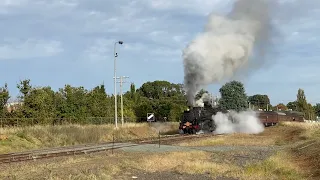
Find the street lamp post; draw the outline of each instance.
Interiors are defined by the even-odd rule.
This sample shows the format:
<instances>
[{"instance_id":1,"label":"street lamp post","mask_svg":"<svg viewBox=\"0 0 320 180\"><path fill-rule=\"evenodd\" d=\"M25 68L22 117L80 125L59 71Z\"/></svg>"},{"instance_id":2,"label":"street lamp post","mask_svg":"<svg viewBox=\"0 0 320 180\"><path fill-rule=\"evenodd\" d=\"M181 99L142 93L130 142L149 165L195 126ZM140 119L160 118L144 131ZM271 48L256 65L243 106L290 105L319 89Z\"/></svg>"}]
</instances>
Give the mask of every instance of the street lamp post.
<instances>
[{"instance_id":1,"label":"street lamp post","mask_svg":"<svg viewBox=\"0 0 320 180\"><path fill-rule=\"evenodd\" d=\"M115 104L114 102L115 106L115 127L118 128L117 121L117 93L116 88L117 84L116 67L116 58L118 55L116 52L116 44L119 43L121 46L123 43L123 41L120 41L116 42L114 44L114 88Z\"/></svg>"}]
</instances>

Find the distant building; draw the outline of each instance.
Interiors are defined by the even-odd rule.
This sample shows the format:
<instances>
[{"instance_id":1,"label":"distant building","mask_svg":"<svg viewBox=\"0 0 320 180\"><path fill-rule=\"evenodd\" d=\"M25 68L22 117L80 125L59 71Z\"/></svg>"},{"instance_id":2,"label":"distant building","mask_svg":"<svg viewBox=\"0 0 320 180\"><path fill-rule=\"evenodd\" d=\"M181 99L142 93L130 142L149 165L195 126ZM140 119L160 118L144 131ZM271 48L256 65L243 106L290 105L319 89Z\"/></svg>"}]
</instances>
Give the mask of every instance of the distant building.
<instances>
[{"instance_id":1,"label":"distant building","mask_svg":"<svg viewBox=\"0 0 320 180\"><path fill-rule=\"evenodd\" d=\"M8 112L11 112L19 108L23 103L24 102L11 102L9 103L8 103L4 106L6 107Z\"/></svg>"}]
</instances>

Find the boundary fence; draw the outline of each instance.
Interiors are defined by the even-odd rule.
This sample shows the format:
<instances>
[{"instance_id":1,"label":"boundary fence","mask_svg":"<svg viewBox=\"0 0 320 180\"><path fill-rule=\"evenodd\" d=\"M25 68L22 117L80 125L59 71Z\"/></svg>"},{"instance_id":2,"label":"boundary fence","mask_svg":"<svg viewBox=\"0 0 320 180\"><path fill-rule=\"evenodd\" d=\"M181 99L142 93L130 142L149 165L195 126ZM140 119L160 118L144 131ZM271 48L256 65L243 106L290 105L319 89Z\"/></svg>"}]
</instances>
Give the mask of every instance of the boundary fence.
<instances>
[{"instance_id":1,"label":"boundary fence","mask_svg":"<svg viewBox=\"0 0 320 180\"><path fill-rule=\"evenodd\" d=\"M113 124L115 124L115 120L114 117L84 117L80 118L0 118L0 127L22 127L38 125L69 125L73 124L86 125L92 124L92 125ZM124 119L124 123L136 122L136 119L134 118L125 117ZM118 118L118 124L122 124L121 118Z\"/></svg>"},{"instance_id":2,"label":"boundary fence","mask_svg":"<svg viewBox=\"0 0 320 180\"><path fill-rule=\"evenodd\" d=\"M0 118L0 126L1 128L6 127L22 127L38 125L54 125L52 126L61 125L69 125L73 124L84 125L94 125L111 124L115 124L115 118L113 117L82 117L78 118L74 117L69 117L67 118ZM147 118L145 117L138 117L134 118L128 117L124 117L124 123L132 123L147 122ZM156 121L163 122L163 121L167 121L168 119L157 118ZM121 125L122 121L121 122L121 117L118 117L118 125Z\"/></svg>"}]
</instances>

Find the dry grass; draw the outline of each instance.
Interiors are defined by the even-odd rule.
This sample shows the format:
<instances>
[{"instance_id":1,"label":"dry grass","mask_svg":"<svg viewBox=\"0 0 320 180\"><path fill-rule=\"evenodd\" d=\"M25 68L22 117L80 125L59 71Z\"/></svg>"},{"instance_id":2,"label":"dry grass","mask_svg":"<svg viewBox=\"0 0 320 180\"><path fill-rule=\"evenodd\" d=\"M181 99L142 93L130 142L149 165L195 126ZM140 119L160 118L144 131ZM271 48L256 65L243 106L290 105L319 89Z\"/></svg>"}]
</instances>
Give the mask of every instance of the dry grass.
<instances>
[{"instance_id":1,"label":"dry grass","mask_svg":"<svg viewBox=\"0 0 320 180\"><path fill-rule=\"evenodd\" d=\"M137 172L145 172L159 175L161 178L161 173L171 172L183 174L208 174L213 178L219 176L236 178L245 180L284 179L303 179L297 167L290 162L290 158L287 154L281 153L277 154L262 162L257 164L250 164L243 168L237 165L233 162L226 161L218 162L214 159L211 153L199 151L191 152L175 152L152 154L154 153L128 153L118 152L113 155L109 153L101 153L90 155L71 157L65 157L56 159L50 159L38 162L33 162L9 165L1 168L0 179L5 179L6 177L10 179L53 179L57 180L64 179L128 179Z\"/></svg>"},{"instance_id":2,"label":"dry grass","mask_svg":"<svg viewBox=\"0 0 320 180\"><path fill-rule=\"evenodd\" d=\"M303 173L294 163L290 164L292 159L285 153L281 152L259 163L253 163L243 167L238 166L232 161L227 160L220 162L214 160L211 153L200 151L195 151L191 152L176 152L164 153L153 155L145 155L138 160L134 159L124 161L126 167L134 167L146 172L153 173L158 173L171 171L183 174L209 174L213 178L218 176L223 177L228 177L246 180L253 180L286 179L299 180L303 179ZM232 156L232 153L227 153L228 156Z\"/></svg>"},{"instance_id":3,"label":"dry grass","mask_svg":"<svg viewBox=\"0 0 320 180\"><path fill-rule=\"evenodd\" d=\"M296 180L300 180L304 179L303 177L303 173L299 167L291 160L294 158L287 153L283 152L278 152L277 154L272 156L266 160L259 163L250 165L246 167L244 171L245 171L244 179L285 179Z\"/></svg>"},{"instance_id":4,"label":"dry grass","mask_svg":"<svg viewBox=\"0 0 320 180\"><path fill-rule=\"evenodd\" d=\"M7 128L1 129L0 134L9 137L6 139L0 141L0 153L3 153L15 151L19 151L29 149L33 149L45 147L51 147L71 145L81 144L88 143L96 143L108 141L112 141L114 135L115 141L120 140L126 140L136 138L141 138L154 137L158 135L158 125L160 128L160 124L154 124L151 126L146 123L133 124L135 123L129 123L122 127L117 130L115 130L113 125L86 125L82 126L78 125L50 126L39 126L16 128L18 127L11 128ZM177 129L178 125L175 123L168 123L164 124L161 124L161 130L164 132L171 132Z\"/></svg>"},{"instance_id":5,"label":"dry grass","mask_svg":"<svg viewBox=\"0 0 320 180\"><path fill-rule=\"evenodd\" d=\"M236 134L218 137L215 139L207 139L200 143L195 141L193 144L208 145L212 144L233 145L290 145L289 148L283 150L276 153L270 157L257 163L253 161L243 167L234 162L231 158L225 158L234 156L233 152L221 152L219 160L213 153L200 151L184 152L152 153L126 153L118 151L114 155L99 153L94 155L73 157L65 157L53 160L42 161L38 163L34 162L4 167L0 170L0 179L4 179L8 177L11 179L80 179L126 179L125 176L131 178L130 172L142 172L155 173L160 175L164 172L174 172L184 174L209 174L213 177L221 176L228 177L232 177L246 180L297 179L320 179L320 127L311 124L291 123L281 123L279 126L268 128L262 134L254 135ZM147 136L150 133L156 135L160 127L156 131L146 125L132 125L122 129L122 133L118 132L119 137ZM250 157L256 156L260 157L249 150L241 153ZM103 133L104 140L110 135ZM129 135L130 129L136 129ZM114 132L111 126L109 131ZM168 131L172 128L168 125ZM87 128L81 126L77 128Z\"/></svg>"},{"instance_id":6,"label":"dry grass","mask_svg":"<svg viewBox=\"0 0 320 180\"><path fill-rule=\"evenodd\" d=\"M313 137L312 130L320 129L320 126L315 126L311 124L301 123L280 123L278 126L265 128L265 131L256 135L252 134L247 134L237 133L225 135L217 136L197 141L188 142L179 144L179 145L184 146L204 146L225 145L234 145L257 146L266 146L283 145L292 143L308 139L311 135Z\"/></svg>"},{"instance_id":7,"label":"dry grass","mask_svg":"<svg viewBox=\"0 0 320 180\"><path fill-rule=\"evenodd\" d=\"M178 145L185 146L206 146L225 145L237 145L256 146L262 146L273 145L275 140L271 138L267 138L267 136L261 136L263 135L257 136L250 135L244 134L240 134L236 133L234 134L226 135L213 137L204 139L202 140L189 142L181 143Z\"/></svg>"},{"instance_id":8,"label":"dry grass","mask_svg":"<svg viewBox=\"0 0 320 180\"><path fill-rule=\"evenodd\" d=\"M50 159L39 162L19 163L20 164L9 165L2 167L0 171L0 179L6 179L4 178L13 179L55 179L53 180L68 179L72 180L75 179L113 179L113 176L121 172L121 160L124 156L122 154L110 155L104 153L100 153L96 155L68 157L65 157L54 160L55 159Z\"/></svg>"},{"instance_id":9,"label":"dry grass","mask_svg":"<svg viewBox=\"0 0 320 180\"><path fill-rule=\"evenodd\" d=\"M243 179L320 179L320 125L311 123L282 122L278 126L266 128L264 132L256 135L238 134L231 134L192 142L182 143L179 145L188 146L204 146L227 145L265 146L282 145L288 145L286 149L269 158L261 163L249 165L245 170L243 177L246 177ZM268 178L261 178L263 177L270 177Z\"/></svg>"},{"instance_id":10,"label":"dry grass","mask_svg":"<svg viewBox=\"0 0 320 180\"><path fill-rule=\"evenodd\" d=\"M299 126L305 130L301 135L305 140L298 144L299 145L295 145L287 152L290 152L294 158L292 158L297 165L308 174L308 179L320 179L320 124L307 123L300 126ZM295 127L298 125L295 124L287 123L284 125L288 126Z\"/></svg>"},{"instance_id":11,"label":"dry grass","mask_svg":"<svg viewBox=\"0 0 320 180\"><path fill-rule=\"evenodd\" d=\"M233 174L228 174L235 171L236 173L237 167L229 164L219 164L212 162L210 154L205 152L199 151L194 151L190 152L178 152L162 153L144 156L138 161L125 161L128 166L132 165L137 168L144 171L153 173L156 172L160 172L173 171L182 173L195 174L211 173L216 175L217 173L227 175L235 175Z\"/></svg>"}]
</instances>

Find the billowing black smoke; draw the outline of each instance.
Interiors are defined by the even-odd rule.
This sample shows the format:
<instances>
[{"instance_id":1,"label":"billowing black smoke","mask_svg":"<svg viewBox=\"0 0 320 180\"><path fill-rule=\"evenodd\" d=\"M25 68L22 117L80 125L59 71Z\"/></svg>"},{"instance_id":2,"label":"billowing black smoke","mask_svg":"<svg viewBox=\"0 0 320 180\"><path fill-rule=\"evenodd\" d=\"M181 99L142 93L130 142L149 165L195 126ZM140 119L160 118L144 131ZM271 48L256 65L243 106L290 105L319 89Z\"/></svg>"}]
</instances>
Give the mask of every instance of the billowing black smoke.
<instances>
[{"instance_id":1,"label":"billowing black smoke","mask_svg":"<svg viewBox=\"0 0 320 180\"><path fill-rule=\"evenodd\" d=\"M257 63L254 61L264 60L263 58L265 46L269 44L270 38L270 32L271 28L269 14L269 1L265 0L238 0L235 3L231 12L225 17L220 16L213 14L210 15L203 33L196 37L183 51L184 69L184 83L187 94L189 105L193 106L195 104L194 99L196 93L202 88L208 85L226 80L234 77L239 71L244 70L248 72L250 69L248 68L250 64L261 65L261 61ZM254 47L259 55L259 60L251 59L252 53Z\"/></svg>"}]
</instances>

